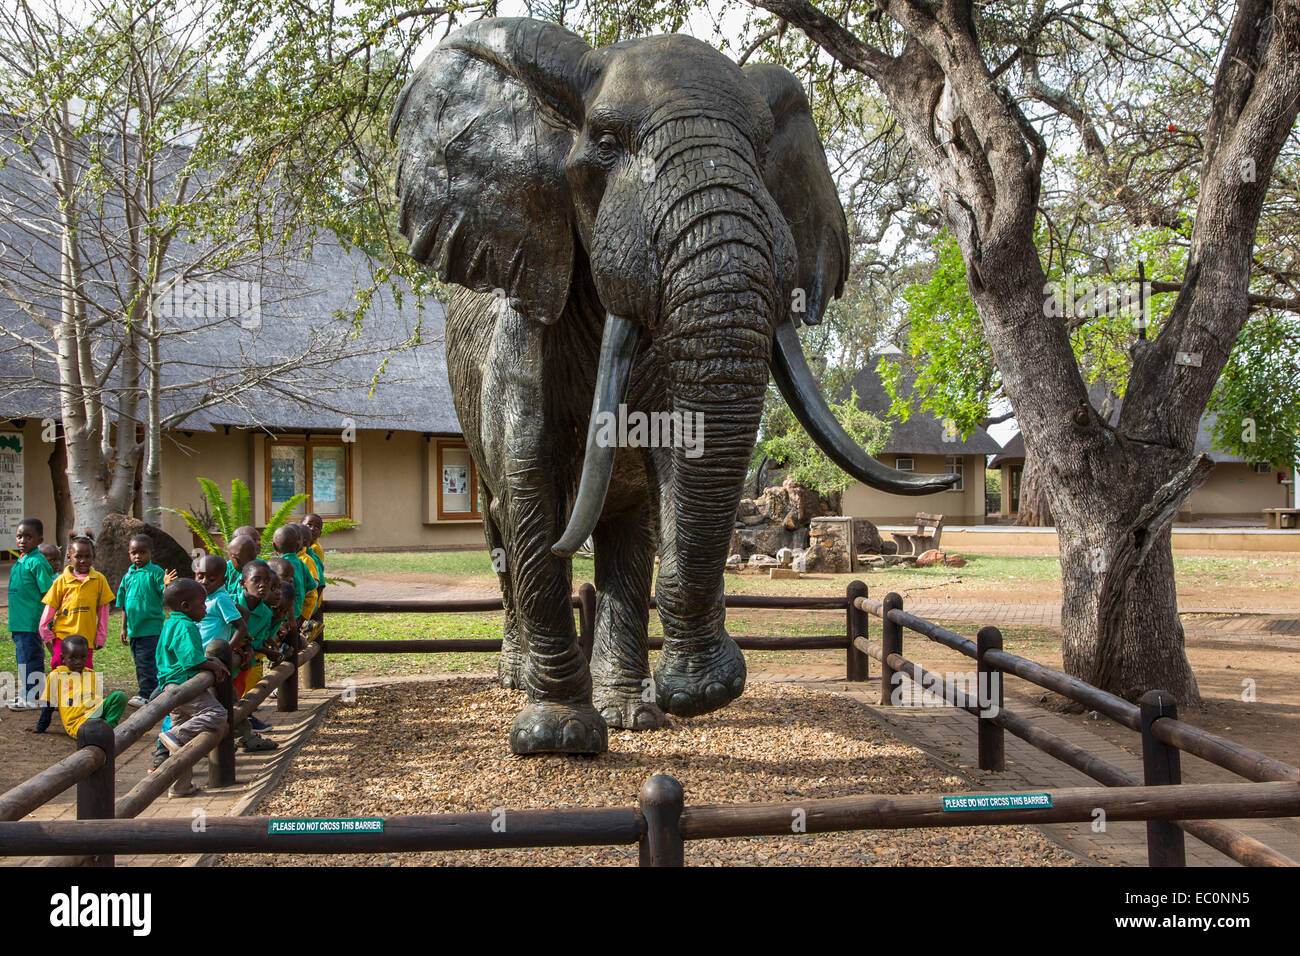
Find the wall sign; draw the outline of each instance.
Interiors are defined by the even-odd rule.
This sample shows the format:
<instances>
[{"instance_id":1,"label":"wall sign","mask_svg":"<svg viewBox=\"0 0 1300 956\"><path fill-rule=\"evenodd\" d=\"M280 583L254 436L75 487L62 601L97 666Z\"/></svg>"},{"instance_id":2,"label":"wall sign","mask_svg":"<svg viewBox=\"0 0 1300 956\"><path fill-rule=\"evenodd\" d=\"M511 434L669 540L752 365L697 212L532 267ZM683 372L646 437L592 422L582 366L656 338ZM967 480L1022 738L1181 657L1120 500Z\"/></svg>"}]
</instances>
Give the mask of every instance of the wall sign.
<instances>
[{"instance_id":1,"label":"wall sign","mask_svg":"<svg viewBox=\"0 0 1300 956\"><path fill-rule=\"evenodd\" d=\"M0 433L0 542L7 542L1 546L11 544L18 524L25 515L23 456L23 434L15 432Z\"/></svg>"}]
</instances>

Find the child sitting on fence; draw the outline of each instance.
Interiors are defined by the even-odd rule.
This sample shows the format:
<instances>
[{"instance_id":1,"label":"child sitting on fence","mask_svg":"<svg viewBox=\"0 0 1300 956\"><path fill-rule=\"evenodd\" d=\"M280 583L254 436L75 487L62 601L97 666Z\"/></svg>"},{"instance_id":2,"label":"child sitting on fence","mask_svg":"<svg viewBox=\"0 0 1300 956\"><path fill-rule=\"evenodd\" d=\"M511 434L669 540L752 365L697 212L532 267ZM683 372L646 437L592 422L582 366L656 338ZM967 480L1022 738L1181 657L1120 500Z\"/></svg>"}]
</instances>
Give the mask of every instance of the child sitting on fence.
<instances>
[{"instance_id":1,"label":"child sitting on fence","mask_svg":"<svg viewBox=\"0 0 1300 956\"><path fill-rule=\"evenodd\" d=\"M44 649L39 631L43 609L42 600L53 583L55 573L42 555L43 523L38 518L23 518L15 530L15 545L20 556L11 569L8 593L8 627L15 646L18 683L15 696L7 705L14 710L38 708L37 700L41 696L45 665Z\"/></svg>"},{"instance_id":2,"label":"child sitting on fence","mask_svg":"<svg viewBox=\"0 0 1300 956\"><path fill-rule=\"evenodd\" d=\"M127 705L126 694L118 690L104 698L102 692L102 677L87 665L91 648L85 638L79 635L72 635L62 640L62 663L50 673L42 697L46 704L32 732L45 733L50 723L54 706L58 707L63 726L68 735L75 739L82 724L89 719L104 719L111 727L117 725Z\"/></svg>"},{"instance_id":3,"label":"child sitting on fence","mask_svg":"<svg viewBox=\"0 0 1300 956\"><path fill-rule=\"evenodd\" d=\"M264 647L267 657L277 664L283 660L291 658L300 647L301 641L295 626L295 618L293 612L295 589L293 584L285 581L273 579L268 594L268 603L272 608L271 635Z\"/></svg>"},{"instance_id":4,"label":"child sitting on fence","mask_svg":"<svg viewBox=\"0 0 1300 956\"><path fill-rule=\"evenodd\" d=\"M322 590L325 585L323 573L325 564L325 557L323 548L320 543L323 530L323 520L319 514L311 513L306 516L304 523L312 532L310 550L315 557L321 572L321 582Z\"/></svg>"},{"instance_id":5,"label":"child sitting on fence","mask_svg":"<svg viewBox=\"0 0 1300 956\"><path fill-rule=\"evenodd\" d=\"M164 605L170 613L164 624L157 651L158 680L161 689L173 684L183 684L202 671L211 671L219 682L230 674L221 661L205 658L198 625L206 615L207 591L196 580L180 579L168 585L164 592ZM174 754L199 733L222 726L227 721L227 713L209 689L175 707L169 716L172 726L160 735L159 740L169 754ZM171 785L168 795L176 797L191 796L202 791L192 783L190 768L185 768Z\"/></svg>"},{"instance_id":6,"label":"child sitting on fence","mask_svg":"<svg viewBox=\"0 0 1300 956\"><path fill-rule=\"evenodd\" d=\"M71 537L68 552L69 564L59 576L55 577L42 602L46 605L39 627L42 638L52 647L51 666L56 667L61 663L61 641L75 634L86 638L90 648L87 666L93 667L93 649L103 647L106 639L110 606L114 600L114 594L103 574L93 568L95 549L93 537L89 532Z\"/></svg>"},{"instance_id":7,"label":"child sitting on fence","mask_svg":"<svg viewBox=\"0 0 1300 956\"><path fill-rule=\"evenodd\" d=\"M164 572L162 568L152 562L153 540L148 534L136 534L130 538L128 549L130 564L120 583L116 603L124 611L120 638L123 645L129 645L133 656L138 686L138 693L130 699L129 705L143 707L157 686L157 677L155 660L157 644L164 620L162 597L164 587L178 576L175 571Z\"/></svg>"},{"instance_id":8,"label":"child sitting on fence","mask_svg":"<svg viewBox=\"0 0 1300 956\"><path fill-rule=\"evenodd\" d=\"M238 594L243 590L242 573L244 566L250 561L257 557L257 542L253 537L237 534L230 542L227 548L227 558L225 576L225 586L233 598L237 598Z\"/></svg>"}]
</instances>

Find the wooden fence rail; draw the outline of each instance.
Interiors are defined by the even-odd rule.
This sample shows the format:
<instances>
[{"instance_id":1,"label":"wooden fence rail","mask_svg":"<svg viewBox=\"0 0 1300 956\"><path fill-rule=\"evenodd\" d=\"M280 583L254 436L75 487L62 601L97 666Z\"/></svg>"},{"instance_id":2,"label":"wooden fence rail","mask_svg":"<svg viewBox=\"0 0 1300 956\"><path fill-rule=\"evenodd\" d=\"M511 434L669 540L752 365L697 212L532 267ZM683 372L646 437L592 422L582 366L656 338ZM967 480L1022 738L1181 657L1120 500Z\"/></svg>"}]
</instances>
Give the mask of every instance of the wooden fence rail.
<instances>
[{"instance_id":1,"label":"wooden fence rail","mask_svg":"<svg viewBox=\"0 0 1300 956\"><path fill-rule=\"evenodd\" d=\"M209 673L166 691L112 732L102 721L87 721L76 753L0 796L0 855L92 854L88 861L111 866L114 853L277 852L316 853L590 845L639 843L641 865L682 865L684 840L791 832L791 813L801 812L801 832L904 827L995 825L1090 821L1099 807L1113 820L1147 820L1149 861L1154 865L1183 865L1182 834L1188 833L1247 865L1298 865L1294 861L1214 819L1300 815L1300 769L1180 721L1169 695L1151 691L1139 706L1071 677L1005 651L997 627L980 628L976 642L907 612L895 592L872 600L861 581L853 581L842 598L728 595L725 605L737 608L843 610L844 634L736 636L742 649L845 649L846 681L866 681L871 657L882 663L881 705L889 705L900 674L976 716L980 767L999 770L1004 766L1003 732L1009 732L1108 786L1052 791L1050 807L952 812L941 795L867 796L773 804L687 807L680 783L662 774L646 780L637 808L548 811L505 811L505 833L495 813L384 818L383 833L273 834L265 818L210 819L204 832L195 834L188 820L131 820L187 768L208 755L210 780L234 782L232 730L278 687L278 709L295 711L300 670L308 688L324 687L327 654L500 651L500 639L359 641L326 639L323 614L311 641L295 658L272 669L239 701L233 701L228 679L215 689L229 716L225 725L196 737L123 797L113 802L114 758L153 727L163 714L215 684ZM1142 780L1003 707L1002 675L1009 673L1083 703L1142 733L1146 773ZM971 696L902 655L905 629L976 660L977 696ZM476 613L502 610L500 598L395 602L327 600L324 609L332 613ZM1185 750L1255 782L1247 784L1182 785L1177 755ZM13 822L74 784L78 786L78 821ZM596 591L587 583L570 600L578 615L578 641L589 658L594 635ZM869 618L881 619L881 642L869 639Z\"/></svg>"}]
</instances>

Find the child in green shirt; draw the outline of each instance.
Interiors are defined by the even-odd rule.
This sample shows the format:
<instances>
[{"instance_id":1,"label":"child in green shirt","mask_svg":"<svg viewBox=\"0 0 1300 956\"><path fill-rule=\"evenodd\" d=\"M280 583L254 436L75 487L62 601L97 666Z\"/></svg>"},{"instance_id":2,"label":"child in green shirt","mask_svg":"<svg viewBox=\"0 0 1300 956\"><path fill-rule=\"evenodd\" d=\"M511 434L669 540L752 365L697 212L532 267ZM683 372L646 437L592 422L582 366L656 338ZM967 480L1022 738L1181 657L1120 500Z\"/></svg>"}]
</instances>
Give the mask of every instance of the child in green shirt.
<instances>
[{"instance_id":1,"label":"child in green shirt","mask_svg":"<svg viewBox=\"0 0 1300 956\"><path fill-rule=\"evenodd\" d=\"M218 680L224 680L230 673L220 661L205 657L197 624L205 617L207 594L202 585L191 579L177 579L164 589L163 604L170 613L164 623L157 647L157 668L160 687L184 683L202 671L211 671ZM172 727L161 734L159 740L172 756L202 731L219 728L227 719L227 714L210 690L204 690L200 695L177 706L170 715ZM202 791L192 783L190 768L186 768L170 786L169 795L175 797L192 796Z\"/></svg>"},{"instance_id":2,"label":"child in green shirt","mask_svg":"<svg viewBox=\"0 0 1300 956\"><path fill-rule=\"evenodd\" d=\"M127 702L134 707L144 706L157 686L156 651L164 620L163 609L163 591L165 586L177 577L175 571L166 572L152 561L153 541L146 533L131 536L128 548L130 564L120 583L115 603L124 611L121 633L121 644L130 646L135 665L139 693Z\"/></svg>"},{"instance_id":3,"label":"child in green shirt","mask_svg":"<svg viewBox=\"0 0 1300 956\"><path fill-rule=\"evenodd\" d=\"M39 625L44 609L42 599L53 583L55 572L40 550L43 539L43 523L38 518L24 518L15 529L15 544L20 556L10 572L8 596L8 628L14 641L18 680L17 694L8 703L10 710L37 709L44 684L45 664L44 646L39 631Z\"/></svg>"}]
</instances>

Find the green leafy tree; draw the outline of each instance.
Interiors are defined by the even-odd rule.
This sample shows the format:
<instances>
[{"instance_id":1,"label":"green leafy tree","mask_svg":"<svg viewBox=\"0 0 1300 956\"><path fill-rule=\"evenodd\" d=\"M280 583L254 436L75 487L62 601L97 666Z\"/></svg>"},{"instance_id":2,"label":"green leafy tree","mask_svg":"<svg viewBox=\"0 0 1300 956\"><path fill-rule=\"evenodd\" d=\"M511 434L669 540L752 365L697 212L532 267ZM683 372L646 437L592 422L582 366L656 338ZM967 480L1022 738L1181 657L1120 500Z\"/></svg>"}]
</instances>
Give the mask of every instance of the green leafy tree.
<instances>
[{"instance_id":1,"label":"green leafy tree","mask_svg":"<svg viewBox=\"0 0 1300 956\"><path fill-rule=\"evenodd\" d=\"M823 495L829 496L843 491L855 481L828 458L801 427L789 427L759 443L763 455L784 466L786 475ZM830 404L831 409L848 434L871 455L877 455L889 441L890 427L888 423L859 408L856 390L851 390L849 397L841 402Z\"/></svg>"},{"instance_id":2,"label":"green leafy tree","mask_svg":"<svg viewBox=\"0 0 1300 956\"><path fill-rule=\"evenodd\" d=\"M1293 316L1268 314L1249 323L1243 331L1208 404L1208 409L1217 416L1212 433L1213 446L1223 451L1236 454L1256 462L1267 462L1277 469L1292 469L1300 457L1300 322Z\"/></svg>"}]
</instances>

